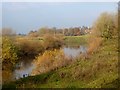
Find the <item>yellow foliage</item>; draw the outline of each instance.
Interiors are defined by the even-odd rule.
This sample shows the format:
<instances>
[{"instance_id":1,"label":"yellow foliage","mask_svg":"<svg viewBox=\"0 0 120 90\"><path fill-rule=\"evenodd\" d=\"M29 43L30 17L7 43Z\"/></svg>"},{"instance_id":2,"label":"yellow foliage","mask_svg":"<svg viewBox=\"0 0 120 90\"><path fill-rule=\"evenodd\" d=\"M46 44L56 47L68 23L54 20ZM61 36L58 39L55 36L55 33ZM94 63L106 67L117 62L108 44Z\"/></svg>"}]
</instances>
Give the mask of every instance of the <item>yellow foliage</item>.
<instances>
[{"instance_id":1,"label":"yellow foliage","mask_svg":"<svg viewBox=\"0 0 120 90\"><path fill-rule=\"evenodd\" d=\"M55 49L52 51L48 50L50 51L46 51L43 53L44 54L37 57L36 58L34 61L34 63L36 66L37 67L33 70L32 74L35 75L33 74L38 74L43 73L48 71L53 70L59 67L64 66L67 62L68 64L68 59L65 58L63 50L59 50Z\"/></svg>"},{"instance_id":2,"label":"yellow foliage","mask_svg":"<svg viewBox=\"0 0 120 90\"><path fill-rule=\"evenodd\" d=\"M18 54L18 52L16 47L10 38L6 37L3 37L2 40L2 59L3 61L1 62L8 64L13 64L13 66L16 62L18 58L17 52Z\"/></svg>"}]
</instances>

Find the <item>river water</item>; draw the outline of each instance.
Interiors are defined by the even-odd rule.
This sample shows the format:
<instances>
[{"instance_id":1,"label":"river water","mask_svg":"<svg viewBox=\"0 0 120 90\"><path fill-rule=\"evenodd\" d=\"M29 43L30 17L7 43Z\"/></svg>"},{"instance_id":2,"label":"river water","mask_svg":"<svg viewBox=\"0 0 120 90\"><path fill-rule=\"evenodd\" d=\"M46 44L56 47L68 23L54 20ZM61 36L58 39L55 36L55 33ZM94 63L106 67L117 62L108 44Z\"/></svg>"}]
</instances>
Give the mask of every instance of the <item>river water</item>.
<instances>
[{"instance_id":1,"label":"river water","mask_svg":"<svg viewBox=\"0 0 120 90\"><path fill-rule=\"evenodd\" d=\"M81 54L85 54L86 52L86 46L81 46L83 45L79 46L75 46L69 47L71 46L66 47L66 45L63 49L65 56L70 57L68 58L73 58L73 59L80 55Z\"/></svg>"},{"instance_id":2,"label":"river water","mask_svg":"<svg viewBox=\"0 0 120 90\"><path fill-rule=\"evenodd\" d=\"M16 64L16 68L13 73L13 79L15 80L21 78L23 78L31 75L32 70L35 68L35 64L34 66L33 61L35 59L31 58L33 59L29 58L24 58L24 59L20 61ZM81 54L82 54L86 53L86 46L82 45L80 46L65 46L62 48L64 53L66 57L74 59Z\"/></svg>"}]
</instances>

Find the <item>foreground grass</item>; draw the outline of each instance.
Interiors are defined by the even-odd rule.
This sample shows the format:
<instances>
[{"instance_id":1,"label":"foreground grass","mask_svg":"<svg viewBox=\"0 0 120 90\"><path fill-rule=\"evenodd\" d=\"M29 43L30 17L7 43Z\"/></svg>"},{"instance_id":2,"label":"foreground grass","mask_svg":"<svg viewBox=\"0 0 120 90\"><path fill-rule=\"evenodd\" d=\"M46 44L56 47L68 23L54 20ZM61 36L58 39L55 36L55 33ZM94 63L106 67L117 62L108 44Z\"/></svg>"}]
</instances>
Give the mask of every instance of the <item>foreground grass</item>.
<instances>
[{"instance_id":1,"label":"foreground grass","mask_svg":"<svg viewBox=\"0 0 120 90\"><path fill-rule=\"evenodd\" d=\"M88 58L87 59L83 58L84 59L78 59L73 63L67 66L62 67L55 71L53 71L39 75L34 76L30 76L26 78L21 79L14 82L12 82L8 84L3 85L3 87L21 88L58 88L116 88L119 86L118 81L118 50L119 52L117 44L118 42L117 38L112 38L114 39L104 41L101 47Z\"/></svg>"}]
</instances>

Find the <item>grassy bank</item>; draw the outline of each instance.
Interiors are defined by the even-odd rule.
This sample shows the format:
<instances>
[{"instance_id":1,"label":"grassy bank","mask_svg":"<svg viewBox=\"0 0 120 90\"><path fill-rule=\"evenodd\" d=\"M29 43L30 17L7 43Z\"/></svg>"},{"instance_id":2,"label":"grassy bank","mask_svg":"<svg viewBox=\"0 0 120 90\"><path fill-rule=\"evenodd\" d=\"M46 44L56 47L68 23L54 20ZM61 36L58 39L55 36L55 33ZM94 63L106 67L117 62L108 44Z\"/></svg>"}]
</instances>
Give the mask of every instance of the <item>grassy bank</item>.
<instances>
[{"instance_id":1,"label":"grassy bank","mask_svg":"<svg viewBox=\"0 0 120 90\"><path fill-rule=\"evenodd\" d=\"M34 88L115 88L119 86L118 83L118 45L117 47L118 42L117 38L112 38L114 39L109 39L103 42L101 46L100 47L96 52L92 53L92 55L88 58L87 59L85 58L76 60L75 62L69 65L58 69L59 70L49 72L44 74L34 76L30 76L26 78L21 79L14 82L12 82L8 84L3 85L3 87L10 87L25 88L29 87ZM70 40L75 37L69 37Z\"/></svg>"}]
</instances>

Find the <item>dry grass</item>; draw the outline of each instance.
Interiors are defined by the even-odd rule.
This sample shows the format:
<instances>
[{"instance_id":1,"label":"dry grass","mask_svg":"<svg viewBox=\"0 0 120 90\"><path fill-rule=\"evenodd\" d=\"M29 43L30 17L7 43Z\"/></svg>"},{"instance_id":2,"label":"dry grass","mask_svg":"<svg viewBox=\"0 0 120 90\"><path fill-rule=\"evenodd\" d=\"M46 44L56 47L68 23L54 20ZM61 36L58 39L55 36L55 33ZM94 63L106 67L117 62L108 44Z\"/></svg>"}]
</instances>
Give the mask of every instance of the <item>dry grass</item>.
<instances>
[{"instance_id":1,"label":"dry grass","mask_svg":"<svg viewBox=\"0 0 120 90\"><path fill-rule=\"evenodd\" d=\"M34 63L36 66L37 67L33 70L32 75L34 75L44 73L49 71L54 70L67 64L68 62L69 64L69 60L64 56L64 54L62 50L58 50L54 49L53 51L46 51L43 53L44 54L37 57L36 58L34 61Z\"/></svg>"},{"instance_id":2,"label":"dry grass","mask_svg":"<svg viewBox=\"0 0 120 90\"><path fill-rule=\"evenodd\" d=\"M11 81L12 75L12 74L11 70L2 70L2 83L5 83Z\"/></svg>"},{"instance_id":3,"label":"dry grass","mask_svg":"<svg viewBox=\"0 0 120 90\"><path fill-rule=\"evenodd\" d=\"M102 38L101 37L97 37L92 35L90 37L89 35L88 43L88 47L87 54L89 55L98 50L99 47L102 43Z\"/></svg>"}]
</instances>

